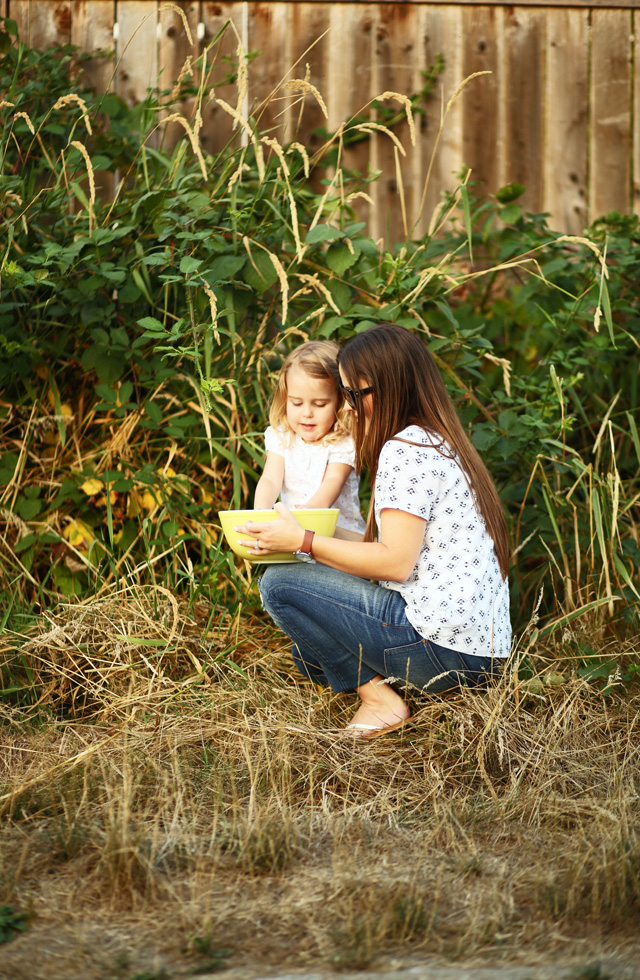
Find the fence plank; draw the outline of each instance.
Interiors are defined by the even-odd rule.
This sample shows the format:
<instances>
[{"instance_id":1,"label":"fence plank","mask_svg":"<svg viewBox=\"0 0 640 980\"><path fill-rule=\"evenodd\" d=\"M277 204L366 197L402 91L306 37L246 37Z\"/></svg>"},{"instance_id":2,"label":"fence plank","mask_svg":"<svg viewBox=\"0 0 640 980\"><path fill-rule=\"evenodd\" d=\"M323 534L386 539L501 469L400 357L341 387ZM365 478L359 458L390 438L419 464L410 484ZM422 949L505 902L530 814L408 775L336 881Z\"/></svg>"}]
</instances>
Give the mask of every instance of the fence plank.
<instances>
[{"instance_id":1,"label":"fence plank","mask_svg":"<svg viewBox=\"0 0 640 980\"><path fill-rule=\"evenodd\" d=\"M293 3L290 20L291 50L292 77L305 78L308 64L309 70L309 81L326 100L326 79L325 66L329 56L329 26L330 4L325 2L309 4ZM313 132L320 128L327 129L328 121L314 96L298 94L299 104L294 100L291 109L291 135L305 146L310 154L315 152L321 144L321 139Z\"/></svg>"},{"instance_id":2,"label":"fence plank","mask_svg":"<svg viewBox=\"0 0 640 980\"><path fill-rule=\"evenodd\" d=\"M213 86L214 95L236 109L238 100L238 90L235 82L226 80L235 70L238 46L243 34L243 3L229 1L221 2L203 2L201 14L205 32L202 44L203 51L208 48L224 28L224 33L207 54L208 89ZM217 154L234 138L239 146L242 139L242 133L229 114L213 101L207 98L203 107L203 128L201 142L210 153Z\"/></svg>"},{"instance_id":3,"label":"fence plank","mask_svg":"<svg viewBox=\"0 0 640 980\"><path fill-rule=\"evenodd\" d=\"M183 69L189 71L191 63L196 61L198 56L198 44L197 31L200 13L198 2L180 2L173 5L183 12L191 37L190 41L183 19L176 9L167 8L160 3L159 10L158 63L159 79L158 83L160 90L168 93L164 100L169 102L172 91ZM178 123L170 123L163 126L160 135L160 145L170 152L180 138L184 136L184 128ZM195 110L195 99L191 98L178 102L171 102L171 112L180 112L189 122ZM194 82L193 74L188 80Z\"/></svg>"},{"instance_id":4,"label":"fence plank","mask_svg":"<svg viewBox=\"0 0 640 980\"><path fill-rule=\"evenodd\" d=\"M330 14L330 31L328 49L326 100L329 116L329 130L334 131L352 116L368 112L368 105L372 97L372 74L371 70L373 59L372 38L375 25L375 5L367 4L357 7L332 4ZM341 161L343 166L366 175L375 152L375 137L352 145L346 150ZM369 221L369 233L375 237L378 233L378 220L375 208L371 208L363 199L352 202L359 220ZM370 194L371 184L361 189Z\"/></svg>"},{"instance_id":5,"label":"fence plank","mask_svg":"<svg viewBox=\"0 0 640 980\"><path fill-rule=\"evenodd\" d=\"M115 3L111 0L74 0L72 7L71 42L83 51L90 52L98 48L108 50L114 47L113 29L115 20ZM86 77L87 84L99 94L103 94L112 86L115 70L115 61L113 57L109 59L94 59L85 63L83 67ZM93 171L97 194L109 199L113 196L115 186L114 174L107 171Z\"/></svg>"},{"instance_id":6,"label":"fence plank","mask_svg":"<svg viewBox=\"0 0 640 980\"><path fill-rule=\"evenodd\" d=\"M113 30L115 19L115 0L74 0L72 7L71 36L71 43L78 46L83 52L90 52L97 49L112 50L114 46ZM105 59L96 59L84 64L84 69L89 85L99 93L107 92L114 74L115 61Z\"/></svg>"},{"instance_id":7,"label":"fence plank","mask_svg":"<svg viewBox=\"0 0 640 980\"><path fill-rule=\"evenodd\" d=\"M289 14L292 5L284 2L253 2L249 9L249 50L260 52L252 65L250 80L250 110L259 121L259 127L262 133L283 142L288 131L289 109L292 99L282 88L282 83L289 72L291 63L290 50Z\"/></svg>"},{"instance_id":8,"label":"fence plank","mask_svg":"<svg viewBox=\"0 0 640 980\"><path fill-rule=\"evenodd\" d=\"M630 209L630 100L631 90L630 67L631 45L631 14L622 10L594 10L592 14L591 33L592 60L591 65L591 103L592 107L590 148L589 217L591 221L612 209L625 213Z\"/></svg>"},{"instance_id":9,"label":"fence plank","mask_svg":"<svg viewBox=\"0 0 640 980\"><path fill-rule=\"evenodd\" d=\"M633 124L633 161L634 165L633 178L633 191L632 210L640 216L640 12L636 11L633 15L632 27L634 39L634 54L633 75L634 81L633 104L635 108Z\"/></svg>"},{"instance_id":10,"label":"fence plank","mask_svg":"<svg viewBox=\"0 0 640 980\"><path fill-rule=\"evenodd\" d=\"M137 104L146 98L148 89L156 84L158 69L157 46L157 3L146 0L117 0L117 18L119 27L117 45L118 63L116 77L118 94L130 104Z\"/></svg>"},{"instance_id":11,"label":"fence plank","mask_svg":"<svg viewBox=\"0 0 640 980\"><path fill-rule=\"evenodd\" d=\"M423 185L424 205L418 226L423 232L431 227L439 209L443 192L453 188L463 160L463 105L464 93L454 101L447 113L447 106L464 78L463 57L463 27L462 8L458 6L449 6L425 8L423 29L425 60L427 66L435 65L438 55L444 57L444 67L437 95L427 104L427 115L422 127L422 142L426 191Z\"/></svg>"},{"instance_id":12,"label":"fence plank","mask_svg":"<svg viewBox=\"0 0 640 980\"><path fill-rule=\"evenodd\" d=\"M500 11L491 7L464 7L462 11L463 19L463 47L464 57L463 68L465 76L482 71L491 71L492 74L473 79L467 86L463 95L463 165L472 169L471 180L483 182L478 190L482 193L494 193L498 188L498 159L497 148L499 133L499 108L498 99L500 76L503 67L499 62L497 41Z\"/></svg>"},{"instance_id":13,"label":"fence plank","mask_svg":"<svg viewBox=\"0 0 640 980\"><path fill-rule=\"evenodd\" d=\"M504 10L503 85L501 96L504 128L501 133L502 157L499 178L499 184L515 182L523 185L526 189L520 201L524 208L537 213L542 209L542 168L539 164L543 157L544 100L540 97L544 89L545 16L542 11L529 8L515 7Z\"/></svg>"},{"instance_id":14,"label":"fence plank","mask_svg":"<svg viewBox=\"0 0 640 980\"><path fill-rule=\"evenodd\" d=\"M378 61L376 83L377 94L387 91L410 95L421 87L415 57L420 38L416 32L419 11L413 5L386 3L380 6L377 29L376 48ZM398 155L407 223L406 233L402 215L402 197L399 192L396 170L396 157L392 140L384 134L378 138L378 164L383 173L378 183L378 210L387 217L383 230L391 243L405 240L417 217L416 186L420 178L415 172L414 163L420 149L412 145L408 123L404 121L394 127L393 131L405 150L406 156ZM381 104L403 115L403 105L396 100L390 99Z\"/></svg>"},{"instance_id":15,"label":"fence plank","mask_svg":"<svg viewBox=\"0 0 640 980\"><path fill-rule=\"evenodd\" d=\"M587 11L572 11L559 9L547 12L546 79L544 98L546 109L543 162L543 208L550 213L550 224L554 228L574 234L582 234L587 221L586 193L587 189L587 160L589 16Z\"/></svg>"},{"instance_id":16,"label":"fence plank","mask_svg":"<svg viewBox=\"0 0 640 980\"><path fill-rule=\"evenodd\" d=\"M32 47L43 50L56 43L64 44L69 43L71 30L71 0L52 0L48 2L44 0L37 3L32 0L11 0L8 6L10 15L17 23L20 40L27 43Z\"/></svg>"}]
</instances>

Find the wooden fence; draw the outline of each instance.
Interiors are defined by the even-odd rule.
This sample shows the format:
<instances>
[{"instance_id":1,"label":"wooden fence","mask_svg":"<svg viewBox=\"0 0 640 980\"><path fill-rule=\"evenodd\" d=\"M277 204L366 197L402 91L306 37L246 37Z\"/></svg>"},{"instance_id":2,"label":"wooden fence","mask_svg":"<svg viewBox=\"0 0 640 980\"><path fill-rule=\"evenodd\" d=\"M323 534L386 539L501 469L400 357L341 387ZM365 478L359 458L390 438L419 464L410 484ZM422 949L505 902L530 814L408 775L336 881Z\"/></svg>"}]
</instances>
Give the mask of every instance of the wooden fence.
<instances>
[{"instance_id":1,"label":"wooden fence","mask_svg":"<svg viewBox=\"0 0 640 980\"><path fill-rule=\"evenodd\" d=\"M412 148L406 124L396 131L407 153L397 165L392 140L380 133L349 151L349 162L363 173L370 167L383 173L379 183L371 185L372 206L360 202L371 234L402 238L403 226L398 185L401 180L409 226L417 220L428 172L426 202L415 231L424 231L442 191L454 185L454 175L467 166L488 194L511 181L525 185L524 204L529 211L550 213L551 226L578 235L589 221L611 210L640 213L640 11L637 0L565 1L561 7L541 0L510 5L494 2L335 2L184 2L168 4L154 0L0 0L0 14L15 19L22 39L37 47L69 41L83 49L114 48L114 62L92 66L92 81L100 91L110 86L130 102L141 99L160 74L162 88L170 87L188 55L199 55L228 19L233 22L246 50L260 52L250 67L248 105L253 112L285 78L303 78L308 64L309 80L324 96L330 118L325 120L316 99L283 92L263 110L262 123L275 128L281 137L308 142L319 124L333 129L387 89L409 94L423 88L423 74L441 52L445 66L435 95L425 104L426 115L418 120L417 146ZM206 108L202 141L207 149L216 150L229 136L229 119L212 101ZM452 105L436 149L441 111L463 79L475 72L491 72L472 79ZM227 30L221 54L233 55L237 41ZM191 43L176 7L180 7L193 35ZM236 102L228 88L215 94Z\"/></svg>"}]
</instances>

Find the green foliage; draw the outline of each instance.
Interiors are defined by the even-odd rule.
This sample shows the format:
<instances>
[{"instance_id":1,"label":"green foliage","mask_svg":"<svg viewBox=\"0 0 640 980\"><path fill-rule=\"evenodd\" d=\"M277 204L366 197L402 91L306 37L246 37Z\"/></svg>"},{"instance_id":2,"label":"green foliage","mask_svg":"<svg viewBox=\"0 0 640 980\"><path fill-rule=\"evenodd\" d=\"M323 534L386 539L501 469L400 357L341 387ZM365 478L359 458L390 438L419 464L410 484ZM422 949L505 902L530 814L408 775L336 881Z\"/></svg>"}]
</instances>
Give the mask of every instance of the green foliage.
<instances>
[{"instance_id":1,"label":"green foliage","mask_svg":"<svg viewBox=\"0 0 640 980\"><path fill-rule=\"evenodd\" d=\"M11 939L19 932L27 930L26 914L16 912L10 905L0 905L0 944L7 942Z\"/></svg>"},{"instance_id":2,"label":"green foliage","mask_svg":"<svg viewBox=\"0 0 640 980\"><path fill-rule=\"evenodd\" d=\"M594 224L587 238L568 238L549 229L544 215L527 215L517 202L523 188L510 183L492 199L478 199L465 173L456 192L443 199L438 233L381 252L346 199L370 179L329 169L337 136L308 163L297 147L276 145L249 120L256 138L243 148L239 135L215 156L184 134L174 146L166 141L155 96L132 109L113 93L98 97L82 86L82 57L69 45L36 52L14 39L8 20L0 64L2 143L0 166L0 217L6 244L0 258L0 378L5 439L0 452L0 472L9 551L0 561L0 580L19 589L22 613L45 605L57 595L86 595L120 583L156 577L171 588L215 595L219 606L235 612L243 573L217 538L216 510L249 503L262 461L261 441L274 374L290 346L312 336L331 337L339 342L377 322L393 320L420 332L439 364L465 425L500 487L513 534L514 623L521 628L531 616L541 584L546 592L540 611L552 632L587 605L630 629L637 623L639 550L638 521L638 376L640 225L636 217L609 214ZM360 138L362 120L354 120L341 139ZM405 113L395 108L386 123L395 125Z\"/></svg>"}]
</instances>

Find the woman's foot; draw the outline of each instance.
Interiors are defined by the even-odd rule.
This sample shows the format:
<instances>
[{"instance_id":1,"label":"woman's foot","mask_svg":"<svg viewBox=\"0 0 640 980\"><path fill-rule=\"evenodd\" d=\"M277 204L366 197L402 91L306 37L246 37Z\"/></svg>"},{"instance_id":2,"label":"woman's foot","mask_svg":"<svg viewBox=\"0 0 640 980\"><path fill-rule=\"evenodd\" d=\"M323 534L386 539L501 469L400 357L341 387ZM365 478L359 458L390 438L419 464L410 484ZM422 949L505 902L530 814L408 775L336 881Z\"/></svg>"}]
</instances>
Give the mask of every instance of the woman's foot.
<instances>
[{"instance_id":1,"label":"woman's foot","mask_svg":"<svg viewBox=\"0 0 640 980\"><path fill-rule=\"evenodd\" d=\"M410 717L410 709L404 700L380 675L356 689L361 699L361 704L347 728L350 733L361 736L370 736L378 732L398 727Z\"/></svg>"}]
</instances>

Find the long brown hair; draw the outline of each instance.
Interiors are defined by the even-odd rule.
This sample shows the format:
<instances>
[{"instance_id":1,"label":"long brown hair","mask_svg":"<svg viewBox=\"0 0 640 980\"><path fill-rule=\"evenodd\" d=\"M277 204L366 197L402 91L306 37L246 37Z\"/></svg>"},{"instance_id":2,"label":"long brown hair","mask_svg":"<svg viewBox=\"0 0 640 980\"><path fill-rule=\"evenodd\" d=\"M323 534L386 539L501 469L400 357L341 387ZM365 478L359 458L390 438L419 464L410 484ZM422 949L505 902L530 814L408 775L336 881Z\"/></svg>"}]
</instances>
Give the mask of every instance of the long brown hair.
<instances>
[{"instance_id":1,"label":"long brown hair","mask_svg":"<svg viewBox=\"0 0 640 980\"><path fill-rule=\"evenodd\" d=\"M438 448L443 455L450 456L453 450L475 497L475 504L493 541L501 573L506 578L509 561L508 530L499 496L486 467L464 430L434 360L422 341L408 329L397 324L383 323L351 338L340 351L337 360L348 385L353 388L372 387L372 411L366 436L364 412L358 412L354 431L357 471L365 464L371 475L371 482L374 487L380 453L384 444L407 426L413 424L447 441ZM373 540L375 528L374 501L372 497L364 540Z\"/></svg>"}]
</instances>

